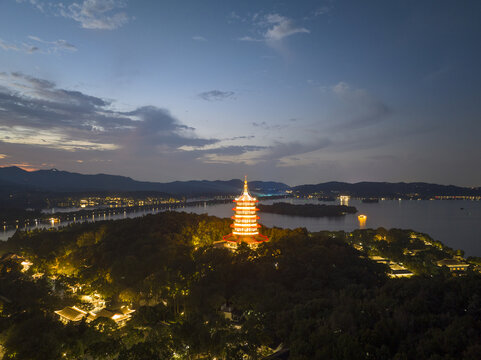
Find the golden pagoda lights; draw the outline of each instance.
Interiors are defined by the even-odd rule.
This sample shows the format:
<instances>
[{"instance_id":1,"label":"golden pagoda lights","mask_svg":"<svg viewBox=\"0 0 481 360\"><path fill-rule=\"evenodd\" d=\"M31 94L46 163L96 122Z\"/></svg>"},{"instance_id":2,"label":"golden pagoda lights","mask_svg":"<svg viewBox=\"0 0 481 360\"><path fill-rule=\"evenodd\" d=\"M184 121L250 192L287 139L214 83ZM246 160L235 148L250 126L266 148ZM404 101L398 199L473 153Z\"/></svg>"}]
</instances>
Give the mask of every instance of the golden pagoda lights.
<instances>
[{"instance_id":1,"label":"golden pagoda lights","mask_svg":"<svg viewBox=\"0 0 481 360\"><path fill-rule=\"evenodd\" d=\"M247 177L245 177L244 184L243 193L233 201L237 204L233 210L236 213L231 218L235 221L230 225L233 229L232 233L223 237L223 240L228 242L235 246L241 242L245 242L249 245L255 247L260 243L269 240L266 236L259 234L258 230L261 226L256 222L259 218L256 213L259 209L256 208L257 199L249 194L247 181Z\"/></svg>"}]
</instances>

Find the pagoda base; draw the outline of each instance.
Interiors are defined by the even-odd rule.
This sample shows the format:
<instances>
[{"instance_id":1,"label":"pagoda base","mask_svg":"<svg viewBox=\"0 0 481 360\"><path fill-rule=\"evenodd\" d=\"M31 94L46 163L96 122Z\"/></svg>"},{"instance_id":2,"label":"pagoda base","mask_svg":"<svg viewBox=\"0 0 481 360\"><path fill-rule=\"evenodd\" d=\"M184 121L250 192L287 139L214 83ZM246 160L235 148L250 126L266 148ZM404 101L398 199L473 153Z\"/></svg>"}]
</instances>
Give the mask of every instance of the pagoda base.
<instances>
[{"instance_id":1,"label":"pagoda base","mask_svg":"<svg viewBox=\"0 0 481 360\"><path fill-rule=\"evenodd\" d=\"M251 248L257 248L259 244L269 241L268 237L260 234L256 235L248 236L236 235L231 233L231 234L224 236L222 240L214 243L214 246L218 247L222 247L230 249L236 249L240 243L245 243Z\"/></svg>"}]
</instances>

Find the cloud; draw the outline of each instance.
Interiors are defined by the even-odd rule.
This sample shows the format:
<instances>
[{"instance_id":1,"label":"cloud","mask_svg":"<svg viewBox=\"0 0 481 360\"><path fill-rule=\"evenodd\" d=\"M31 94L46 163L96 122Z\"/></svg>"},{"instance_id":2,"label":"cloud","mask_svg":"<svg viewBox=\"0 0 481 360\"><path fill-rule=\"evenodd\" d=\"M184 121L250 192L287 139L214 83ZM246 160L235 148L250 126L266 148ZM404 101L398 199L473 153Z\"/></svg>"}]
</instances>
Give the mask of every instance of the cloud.
<instances>
[{"instance_id":1,"label":"cloud","mask_svg":"<svg viewBox=\"0 0 481 360\"><path fill-rule=\"evenodd\" d=\"M305 143L297 142L291 142L285 143L281 142L277 142L270 148L269 152L266 157L266 159L281 159L287 157L305 154L311 152L326 148L331 144L331 140L328 138L323 138L313 141Z\"/></svg>"},{"instance_id":2,"label":"cloud","mask_svg":"<svg viewBox=\"0 0 481 360\"><path fill-rule=\"evenodd\" d=\"M277 141L269 146L250 146L219 148L211 152L201 152L202 160L207 163L228 164L244 164L248 165L267 164L276 164L276 166L295 166L299 165L288 161L290 157L304 154L323 149L329 146L332 142L327 138L324 138L305 143L297 142L283 142Z\"/></svg>"},{"instance_id":3,"label":"cloud","mask_svg":"<svg viewBox=\"0 0 481 360\"><path fill-rule=\"evenodd\" d=\"M48 45L48 51L51 52L55 52L61 50L67 51L74 52L78 50L74 45L70 43L65 40L60 39L55 41L50 41L44 40L36 36L30 35L28 38L39 43Z\"/></svg>"},{"instance_id":4,"label":"cloud","mask_svg":"<svg viewBox=\"0 0 481 360\"><path fill-rule=\"evenodd\" d=\"M278 41L288 36L300 33L311 33L308 29L301 27L297 27L292 20L278 14L268 14L265 19L269 26L267 30L264 35L264 38L268 41Z\"/></svg>"},{"instance_id":5,"label":"cloud","mask_svg":"<svg viewBox=\"0 0 481 360\"><path fill-rule=\"evenodd\" d=\"M14 44L9 43L4 40L0 38L0 48L1 48L6 51L12 50L15 51L20 51L20 48Z\"/></svg>"},{"instance_id":6,"label":"cloud","mask_svg":"<svg viewBox=\"0 0 481 360\"><path fill-rule=\"evenodd\" d=\"M88 29L111 30L116 29L126 24L130 19L128 15L124 12L119 10L126 7L126 2L119 0L84 0L83 2L79 3L74 2L68 6L59 3L59 12L61 16L72 19L80 24L82 28Z\"/></svg>"},{"instance_id":7,"label":"cloud","mask_svg":"<svg viewBox=\"0 0 481 360\"><path fill-rule=\"evenodd\" d=\"M2 39L0 39L0 48L6 51L11 51L22 52L27 54L31 54L40 50L38 47L26 43L22 43L21 45L10 43Z\"/></svg>"},{"instance_id":8,"label":"cloud","mask_svg":"<svg viewBox=\"0 0 481 360\"><path fill-rule=\"evenodd\" d=\"M44 2L37 0L16 0L17 3L22 3L27 2L31 4L32 6L36 7L39 11L44 12L45 8L45 6Z\"/></svg>"},{"instance_id":9,"label":"cloud","mask_svg":"<svg viewBox=\"0 0 481 360\"><path fill-rule=\"evenodd\" d=\"M232 11L227 17L227 22L229 23L233 23L238 21L242 22L245 20L234 11Z\"/></svg>"},{"instance_id":10,"label":"cloud","mask_svg":"<svg viewBox=\"0 0 481 360\"><path fill-rule=\"evenodd\" d=\"M280 130L287 127L287 125L278 125L280 124L273 125L269 125L267 122L263 121L259 123L255 122L251 122L254 127L260 128L266 130Z\"/></svg>"},{"instance_id":11,"label":"cloud","mask_svg":"<svg viewBox=\"0 0 481 360\"><path fill-rule=\"evenodd\" d=\"M44 13L50 13L56 16L60 16L71 19L79 23L81 27L86 29L109 30L117 29L130 21L130 17L121 9L126 8L126 2L123 0L85 0L78 2L74 2L66 6L63 2L46 2L38 0L15 0L19 3L28 3Z\"/></svg>"},{"instance_id":12,"label":"cloud","mask_svg":"<svg viewBox=\"0 0 481 360\"><path fill-rule=\"evenodd\" d=\"M198 153L202 155L211 154L229 156L235 156L244 154L248 152L255 151L263 150L267 148L266 146L248 145L238 146L232 145L234 146L224 146L208 149L201 149Z\"/></svg>"},{"instance_id":13,"label":"cloud","mask_svg":"<svg viewBox=\"0 0 481 360\"><path fill-rule=\"evenodd\" d=\"M263 42L266 40L258 38L253 38L249 36L244 36L237 39L240 41L257 42Z\"/></svg>"},{"instance_id":14,"label":"cloud","mask_svg":"<svg viewBox=\"0 0 481 360\"><path fill-rule=\"evenodd\" d=\"M222 139L226 141L243 140L247 140L254 139L255 137L255 135L249 135L247 136L237 136L230 138Z\"/></svg>"},{"instance_id":15,"label":"cloud","mask_svg":"<svg viewBox=\"0 0 481 360\"><path fill-rule=\"evenodd\" d=\"M339 117L341 120L331 128L334 130L342 130L357 129L371 125L382 121L388 118L392 113L391 108L380 99L364 89L358 89L354 88L345 82L341 82L331 87L330 91L342 102L343 112Z\"/></svg>"},{"instance_id":16,"label":"cloud","mask_svg":"<svg viewBox=\"0 0 481 360\"><path fill-rule=\"evenodd\" d=\"M330 12L332 8L329 6L325 5L320 7L314 11L314 17L318 17L319 16L324 15Z\"/></svg>"},{"instance_id":17,"label":"cloud","mask_svg":"<svg viewBox=\"0 0 481 360\"><path fill-rule=\"evenodd\" d=\"M195 135L195 129L181 123L166 110L152 106L141 107L130 111L114 111L112 102L80 92L57 88L53 82L19 73L0 73L0 143L17 144L71 151L106 151L127 149L132 153L156 153L177 151L183 146L203 146L215 144L221 140L200 138Z\"/></svg>"},{"instance_id":18,"label":"cloud","mask_svg":"<svg viewBox=\"0 0 481 360\"><path fill-rule=\"evenodd\" d=\"M230 91L210 90L212 91L203 92L198 94L199 97L204 100L209 101L220 101L228 99L233 97L235 94L234 92Z\"/></svg>"},{"instance_id":19,"label":"cloud","mask_svg":"<svg viewBox=\"0 0 481 360\"><path fill-rule=\"evenodd\" d=\"M310 30L300 26L297 26L293 20L291 19L276 13L272 13L264 16L255 13L252 19L254 30L258 36L244 36L237 39L240 41L263 42L271 43L280 41L283 39L292 35L302 33L310 33Z\"/></svg>"},{"instance_id":20,"label":"cloud","mask_svg":"<svg viewBox=\"0 0 481 360\"><path fill-rule=\"evenodd\" d=\"M205 42L208 40L204 37L199 35L196 35L192 37L193 40L201 42Z\"/></svg>"},{"instance_id":21,"label":"cloud","mask_svg":"<svg viewBox=\"0 0 481 360\"><path fill-rule=\"evenodd\" d=\"M31 54L35 52L46 53L55 53L61 51L75 52L78 49L73 45L66 41L61 39L54 41L47 41L40 38L36 36L30 35L28 39L37 43L37 45L33 45L29 43L23 42L21 45L10 43L0 38L0 48L6 51L14 51L26 53Z\"/></svg>"}]
</instances>

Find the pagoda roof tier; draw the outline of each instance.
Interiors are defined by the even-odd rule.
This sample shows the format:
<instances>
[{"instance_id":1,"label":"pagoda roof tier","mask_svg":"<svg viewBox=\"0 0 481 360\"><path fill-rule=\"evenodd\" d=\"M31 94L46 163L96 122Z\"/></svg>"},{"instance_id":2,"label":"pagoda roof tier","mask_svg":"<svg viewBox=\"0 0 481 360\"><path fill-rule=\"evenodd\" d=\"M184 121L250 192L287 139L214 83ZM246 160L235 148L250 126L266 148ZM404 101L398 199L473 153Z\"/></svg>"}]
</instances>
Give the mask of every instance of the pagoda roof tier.
<instances>
[{"instance_id":1,"label":"pagoda roof tier","mask_svg":"<svg viewBox=\"0 0 481 360\"><path fill-rule=\"evenodd\" d=\"M258 228L262 227L258 224L254 223L248 223L244 224L232 224L229 226L234 228L237 227L254 228Z\"/></svg>"},{"instance_id":2,"label":"pagoda roof tier","mask_svg":"<svg viewBox=\"0 0 481 360\"><path fill-rule=\"evenodd\" d=\"M259 211L259 209L258 208L244 207L246 208L242 207L236 207L231 210L236 211Z\"/></svg>"},{"instance_id":3,"label":"pagoda roof tier","mask_svg":"<svg viewBox=\"0 0 481 360\"><path fill-rule=\"evenodd\" d=\"M239 215L237 214L230 217L234 220L239 219L259 219L261 218L257 215Z\"/></svg>"},{"instance_id":4,"label":"pagoda roof tier","mask_svg":"<svg viewBox=\"0 0 481 360\"><path fill-rule=\"evenodd\" d=\"M234 199L233 202L258 202L260 201L250 195L249 194L245 195L244 194L239 197Z\"/></svg>"},{"instance_id":5,"label":"pagoda roof tier","mask_svg":"<svg viewBox=\"0 0 481 360\"><path fill-rule=\"evenodd\" d=\"M268 237L260 234L256 235L238 235L230 234L223 237L223 240L228 242L235 243L239 243L244 242L248 244L257 244L268 241Z\"/></svg>"}]
</instances>

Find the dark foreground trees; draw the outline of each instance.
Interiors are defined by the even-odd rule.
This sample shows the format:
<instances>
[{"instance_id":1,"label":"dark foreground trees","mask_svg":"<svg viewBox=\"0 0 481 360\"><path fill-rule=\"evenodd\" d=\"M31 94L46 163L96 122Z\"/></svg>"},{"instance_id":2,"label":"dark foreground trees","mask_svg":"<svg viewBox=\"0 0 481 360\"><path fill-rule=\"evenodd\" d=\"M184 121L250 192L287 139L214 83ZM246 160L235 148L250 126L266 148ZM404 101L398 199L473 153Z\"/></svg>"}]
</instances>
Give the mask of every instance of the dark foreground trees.
<instances>
[{"instance_id":1,"label":"dark foreground trees","mask_svg":"<svg viewBox=\"0 0 481 360\"><path fill-rule=\"evenodd\" d=\"M312 234L304 230L264 229L271 241L254 250L242 245L235 253L211 245L229 231L229 221L206 216L181 213L166 213L137 219L78 225L59 230L17 235L1 247L3 252L12 251L31 260L35 264L26 274L14 263L0 263L0 340L7 359L212 359L260 358L281 343L290 348L290 359L479 359L481 339L481 278L472 272L462 277L453 277L444 271L429 273L430 266L422 267L424 275L406 279L387 279L385 266L371 261L348 244L364 244L377 251L393 245L392 256L402 256L403 246L424 247L402 230L364 230L352 234L324 232ZM112 304L129 302L137 311L124 328L118 328L109 320L97 320L89 324L63 325L53 316L53 311L79 300L65 288L80 283L83 291L98 291ZM228 321L220 311L223 304L234 309L235 321ZM45 273L44 279L34 281L30 276L35 272ZM439 247L440 254L433 252L432 257L442 256L444 250Z\"/></svg>"}]
</instances>

